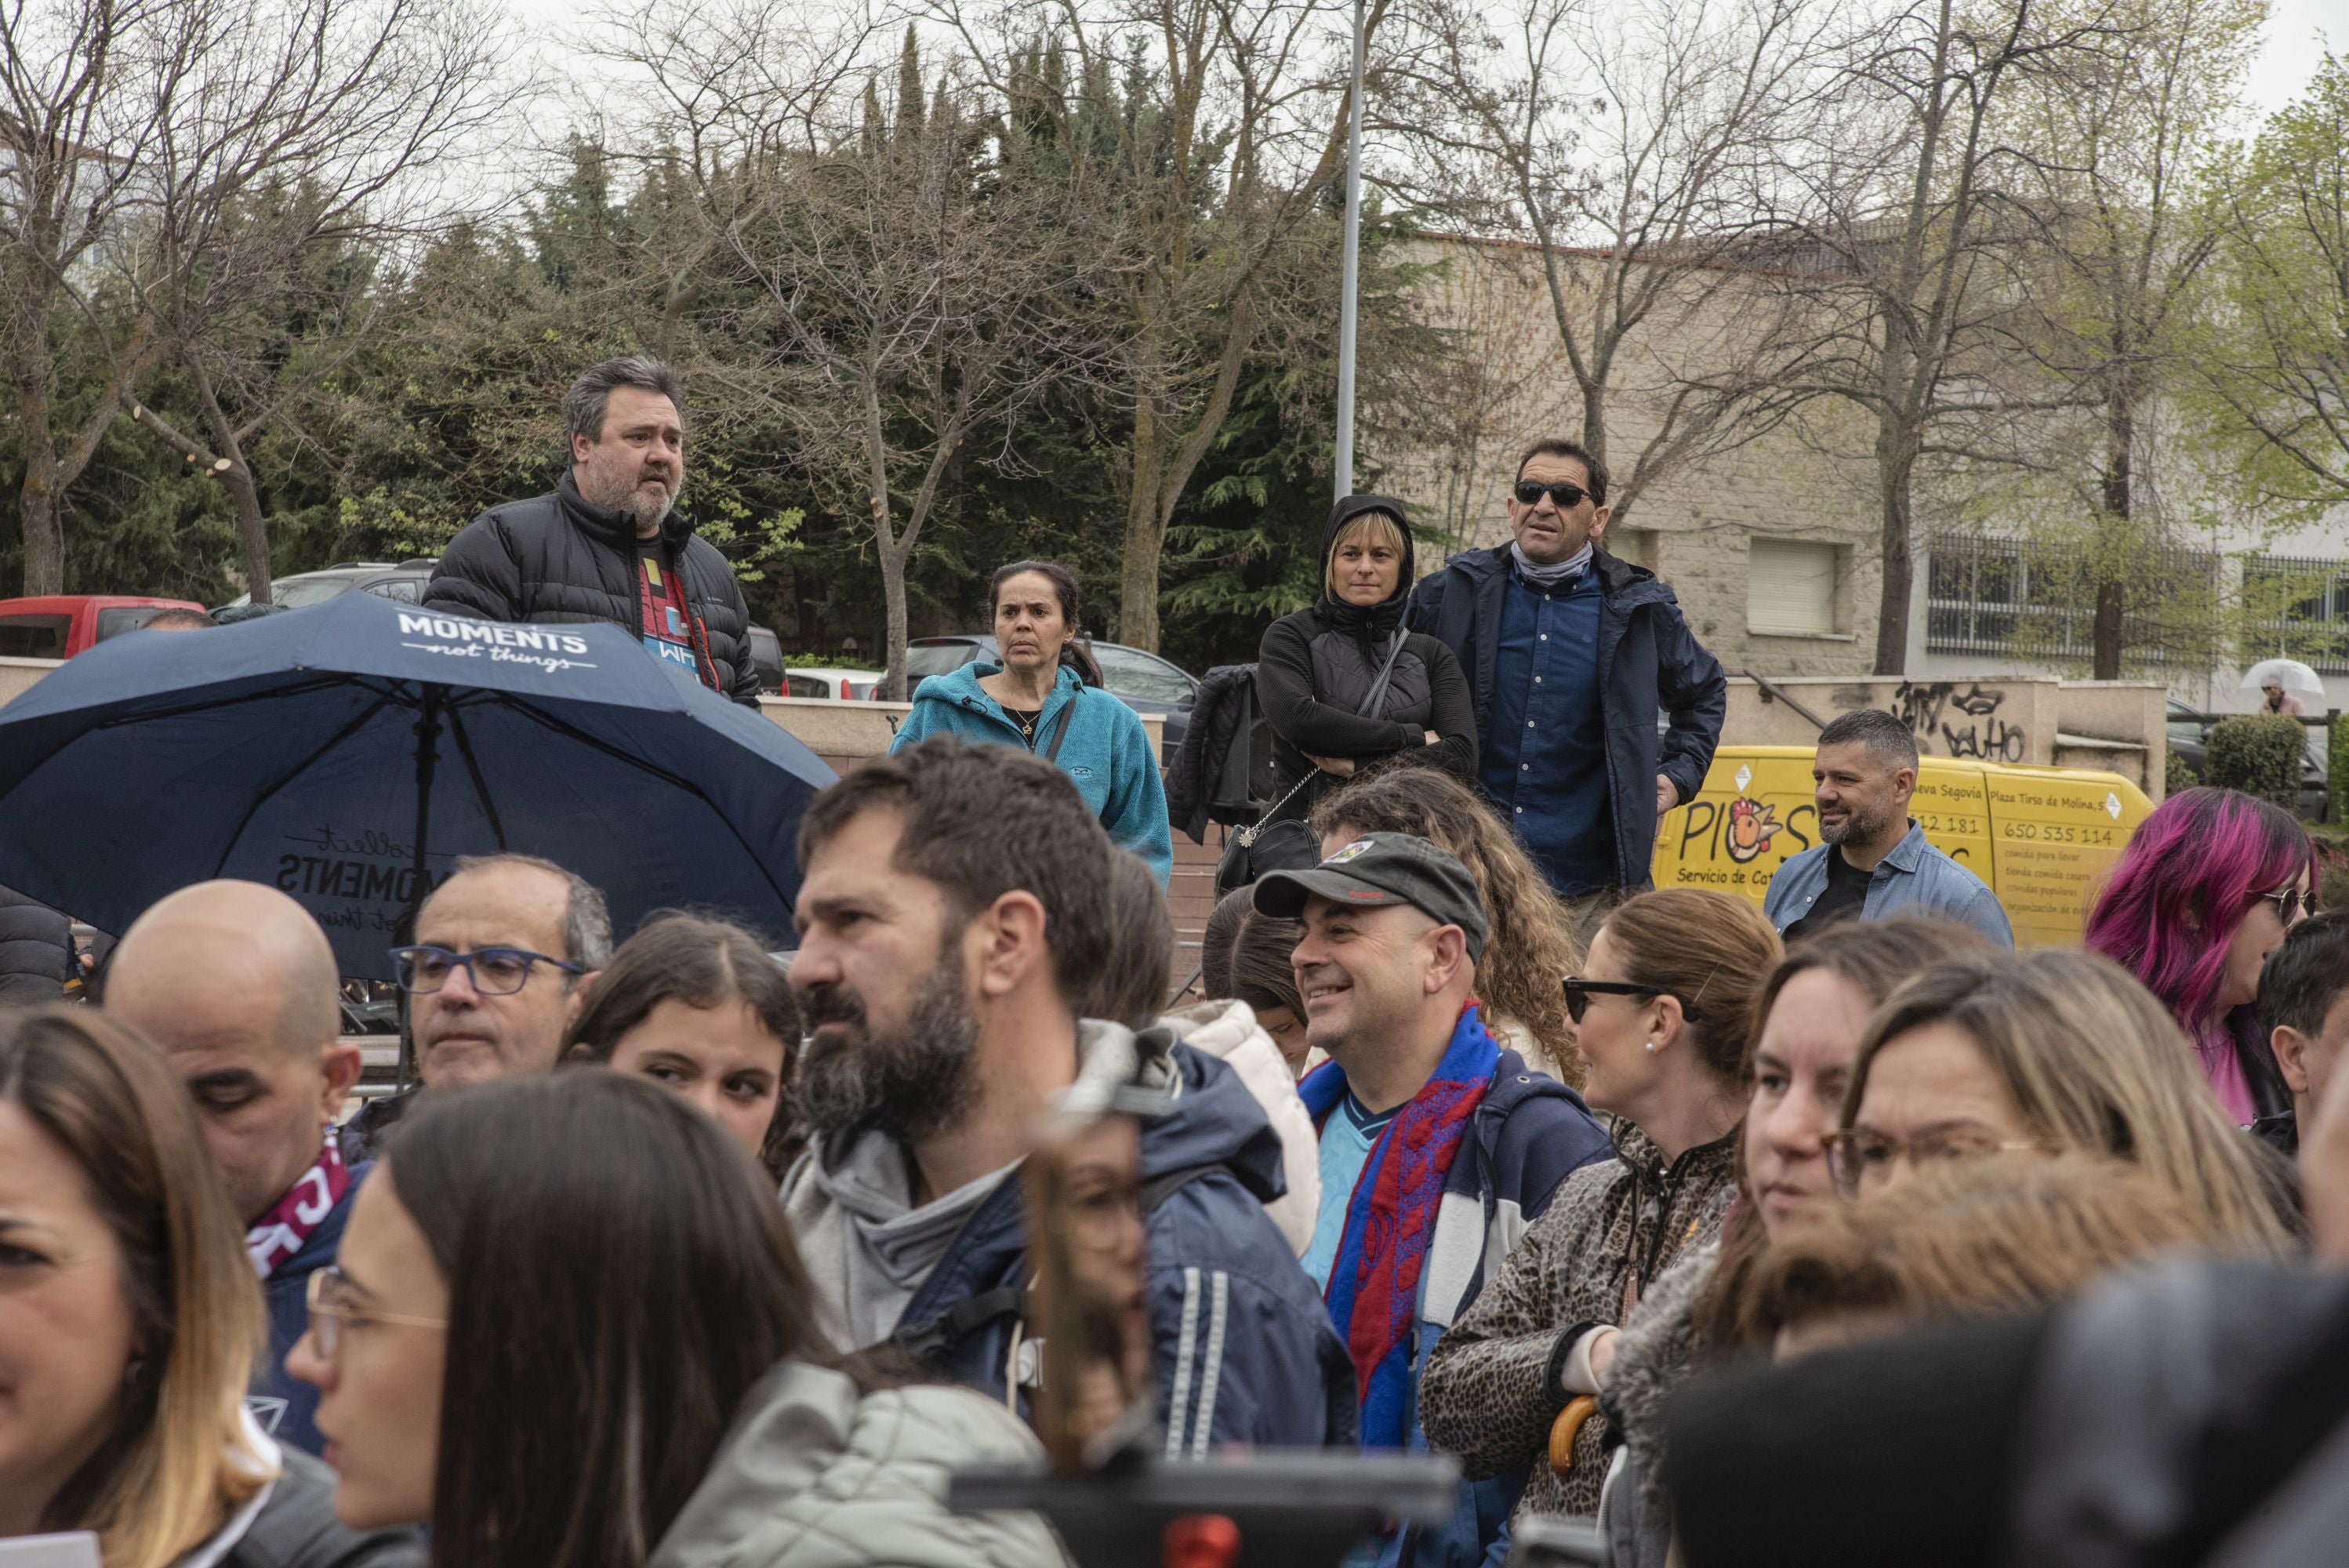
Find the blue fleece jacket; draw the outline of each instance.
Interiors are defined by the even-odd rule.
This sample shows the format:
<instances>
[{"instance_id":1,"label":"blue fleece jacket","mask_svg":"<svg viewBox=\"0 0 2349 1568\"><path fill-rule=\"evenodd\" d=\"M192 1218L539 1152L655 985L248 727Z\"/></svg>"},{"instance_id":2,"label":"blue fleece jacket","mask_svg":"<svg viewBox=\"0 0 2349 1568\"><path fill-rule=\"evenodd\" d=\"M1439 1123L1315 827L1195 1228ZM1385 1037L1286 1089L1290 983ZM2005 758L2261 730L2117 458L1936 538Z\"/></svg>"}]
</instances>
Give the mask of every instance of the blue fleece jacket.
<instances>
[{"instance_id":1,"label":"blue fleece jacket","mask_svg":"<svg viewBox=\"0 0 2349 1568\"><path fill-rule=\"evenodd\" d=\"M936 733L950 733L967 741L1012 745L1041 753L1049 750L1061 710L1074 701L1056 760L1118 846L1144 859L1164 888L1171 877L1172 836L1158 761L1140 717L1109 692L1084 688L1075 672L1064 666L1040 716L1032 747L1000 706L978 685L981 676L999 673L1001 665L973 661L946 675L926 678L890 747L892 755Z\"/></svg>"},{"instance_id":2,"label":"blue fleece jacket","mask_svg":"<svg viewBox=\"0 0 2349 1568\"><path fill-rule=\"evenodd\" d=\"M306 1291L311 1274L333 1263L353 1204L373 1162L356 1165L343 1197L307 1237L299 1252L281 1264L263 1285L270 1329L266 1361L258 1367L245 1401L262 1428L279 1442L316 1457L325 1444L314 1423L320 1390L286 1372L284 1358L307 1329Z\"/></svg>"}]
</instances>

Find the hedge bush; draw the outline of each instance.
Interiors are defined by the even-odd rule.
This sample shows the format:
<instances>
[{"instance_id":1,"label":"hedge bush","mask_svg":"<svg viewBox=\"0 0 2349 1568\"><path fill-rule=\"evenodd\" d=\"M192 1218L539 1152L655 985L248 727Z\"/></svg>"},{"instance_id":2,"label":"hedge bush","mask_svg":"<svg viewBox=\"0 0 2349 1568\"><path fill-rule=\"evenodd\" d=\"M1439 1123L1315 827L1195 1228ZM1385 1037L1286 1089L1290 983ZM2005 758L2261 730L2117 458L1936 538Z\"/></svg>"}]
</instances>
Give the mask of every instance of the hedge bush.
<instances>
[{"instance_id":1,"label":"hedge bush","mask_svg":"<svg viewBox=\"0 0 2349 1568\"><path fill-rule=\"evenodd\" d=\"M2242 716L2225 718L2210 727L2207 741L2206 783L2242 790L2293 810L2299 806L2302 755L2304 748L2303 727L2295 719L2281 716Z\"/></svg>"},{"instance_id":2,"label":"hedge bush","mask_svg":"<svg viewBox=\"0 0 2349 1568\"><path fill-rule=\"evenodd\" d=\"M2349 824L2349 712L2333 719L2329 728L2327 768L2328 796L2331 805L2329 819L2333 824Z\"/></svg>"},{"instance_id":3,"label":"hedge bush","mask_svg":"<svg viewBox=\"0 0 2349 1568\"><path fill-rule=\"evenodd\" d=\"M2165 795L2175 794L2195 786L2200 782L2185 758L2174 750L2165 753Z\"/></svg>"}]
</instances>

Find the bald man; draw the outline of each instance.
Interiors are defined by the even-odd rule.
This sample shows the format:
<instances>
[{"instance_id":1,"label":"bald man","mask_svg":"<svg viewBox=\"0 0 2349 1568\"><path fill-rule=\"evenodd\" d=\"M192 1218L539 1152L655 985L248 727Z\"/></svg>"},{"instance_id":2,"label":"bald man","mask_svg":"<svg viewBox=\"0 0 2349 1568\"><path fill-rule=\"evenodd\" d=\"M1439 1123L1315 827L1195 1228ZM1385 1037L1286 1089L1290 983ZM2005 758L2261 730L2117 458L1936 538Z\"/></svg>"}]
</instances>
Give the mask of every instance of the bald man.
<instances>
[{"instance_id":1,"label":"bald man","mask_svg":"<svg viewBox=\"0 0 2349 1568\"><path fill-rule=\"evenodd\" d=\"M305 1328L308 1276L332 1262L352 1200L369 1166L346 1168L330 1128L362 1070L360 1049L339 1040L338 976L327 937L301 905L273 887L221 880L191 886L152 905L125 934L112 955L105 987L104 1008L159 1043L186 1082L247 1232L246 1249L264 1285L271 1324L271 1352L252 1389L254 1413L279 1440L316 1455L323 1444L313 1422L317 1390L285 1375L282 1359Z\"/></svg>"}]
</instances>

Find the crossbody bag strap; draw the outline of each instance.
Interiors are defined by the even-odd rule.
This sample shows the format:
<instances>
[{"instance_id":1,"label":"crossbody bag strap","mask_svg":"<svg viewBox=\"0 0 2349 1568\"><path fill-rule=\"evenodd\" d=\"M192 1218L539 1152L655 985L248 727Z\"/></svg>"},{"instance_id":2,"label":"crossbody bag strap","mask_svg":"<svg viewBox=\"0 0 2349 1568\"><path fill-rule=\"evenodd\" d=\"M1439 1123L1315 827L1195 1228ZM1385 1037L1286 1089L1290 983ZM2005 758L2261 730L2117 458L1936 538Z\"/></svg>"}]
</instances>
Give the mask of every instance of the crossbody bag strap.
<instances>
[{"instance_id":1,"label":"crossbody bag strap","mask_svg":"<svg viewBox=\"0 0 2349 1568\"><path fill-rule=\"evenodd\" d=\"M1407 634L1403 628L1398 627L1389 645L1385 658L1363 702L1358 710L1361 716L1376 717L1389 686L1392 673Z\"/></svg>"},{"instance_id":2,"label":"crossbody bag strap","mask_svg":"<svg viewBox=\"0 0 2349 1568\"><path fill-rule=\"evenodd\" d=\"M1055 763L1069 728L1070 717L1081 696L1083 686L1080 684L1060 714L1055 717L1050 741L1043 755L1046 760Z\"/></svg>"}]
</instances>

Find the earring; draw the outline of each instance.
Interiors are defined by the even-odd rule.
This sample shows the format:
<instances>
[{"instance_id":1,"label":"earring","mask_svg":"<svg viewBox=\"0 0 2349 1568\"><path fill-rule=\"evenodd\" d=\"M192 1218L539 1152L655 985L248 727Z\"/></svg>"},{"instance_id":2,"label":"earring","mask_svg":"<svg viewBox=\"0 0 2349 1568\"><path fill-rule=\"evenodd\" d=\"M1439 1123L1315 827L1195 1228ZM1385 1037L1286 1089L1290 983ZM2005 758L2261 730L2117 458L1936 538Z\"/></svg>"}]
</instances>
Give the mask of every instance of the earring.
<instances>
[{"instance_id":1,"label":"earring","mask_svg":"<svg viewBox=\"0 0 2349 1568\"><path fill-rule=\"evenodd\" d=\"M1651 1039L1644 1042L1644 1051L1652 1054L1657 1048L1656 1040Z\"/></svg>"}]
</instances>

